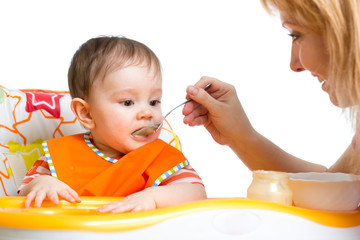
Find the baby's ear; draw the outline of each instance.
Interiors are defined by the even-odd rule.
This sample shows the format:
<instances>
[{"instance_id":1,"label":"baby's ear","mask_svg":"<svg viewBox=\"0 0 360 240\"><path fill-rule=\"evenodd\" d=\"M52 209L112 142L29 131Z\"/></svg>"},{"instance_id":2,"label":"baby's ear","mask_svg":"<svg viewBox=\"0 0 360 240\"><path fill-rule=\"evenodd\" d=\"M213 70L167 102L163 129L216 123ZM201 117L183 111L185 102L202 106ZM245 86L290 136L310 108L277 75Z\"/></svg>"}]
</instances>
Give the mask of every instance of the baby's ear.
<instances>
[{"instance_id":1,"label":"baby's ear","mask_svg":"<svg viewBox=\"0 0 360 240\"><path fill-rule=\"evenodd\" d=\"M77 118L80 123L86 128L90 130L94 128L95 124L95 122L94 122L90 112L90 107L88 103L84 100L80 98L73 98L71 102L71 109Z\"/></svg>"}]
</instances>

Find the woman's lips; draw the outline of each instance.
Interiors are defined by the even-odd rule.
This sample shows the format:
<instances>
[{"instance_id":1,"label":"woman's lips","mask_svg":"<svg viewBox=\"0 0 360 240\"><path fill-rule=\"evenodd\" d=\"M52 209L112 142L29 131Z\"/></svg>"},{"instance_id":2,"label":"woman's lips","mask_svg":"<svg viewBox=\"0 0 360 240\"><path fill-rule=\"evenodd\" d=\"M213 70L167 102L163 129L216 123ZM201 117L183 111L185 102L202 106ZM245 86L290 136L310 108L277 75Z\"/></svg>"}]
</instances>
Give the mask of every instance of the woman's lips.
<instances>
[{"instance_id":1,"label":"woman's lips","mask_svg":"<svg viewBox=\"0 0 360 240\"><path fill-rule=\"evenodd\" d=\"M325 90L325 82L323 81L321 86L322 90L326 91Z\"/></svg>"},{"instance_id":2,"label":"woman's lips","mask_svg":"<svg viewBox=\"0 0 360 240\"><path fill-rule=\"evenodd\" d=\"M324 79L322 82L322 86L321 86L323 91L328 92L328 86L326 81Z\"/></svg>"},{"instance_id":3,"label":"woman's lips","mask_svg":"<svg viewBox=\"0 0 360 240\"><path fill-rule=\"evenodd\" d=\"M322 90L326 91L326 93L328 88L327 87L326 80L325 80L319 76L315 74L312 73L313 76L318 78L318 80L321 84Z\"/></svg>"}]
</instances>

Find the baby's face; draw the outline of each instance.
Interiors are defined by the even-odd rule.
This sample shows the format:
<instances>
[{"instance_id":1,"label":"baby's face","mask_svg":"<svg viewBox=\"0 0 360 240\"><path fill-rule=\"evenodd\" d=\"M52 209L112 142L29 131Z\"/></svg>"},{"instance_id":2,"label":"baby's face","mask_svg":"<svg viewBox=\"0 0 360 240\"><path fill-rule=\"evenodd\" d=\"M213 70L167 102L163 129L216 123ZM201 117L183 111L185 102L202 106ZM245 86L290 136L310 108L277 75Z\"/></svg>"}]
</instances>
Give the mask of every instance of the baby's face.
<instances>
[{"instance_id":1,"label":"baby's face","mask_svg":"<svg viewBox=\"0 0 360 240\"><path fill-rule=\"evenodd\" d=\"M130 66L128 67L116 70L107 74L103 80L96 80L90 91L88 102L90 109L90 113L95 123L95 127L91 131L95 146L106 155L110 157L115 157L129 152L137 148L158 138L159 132L150 135L145 137L134 137L131 133L141 128L161 121L162 117L161 105L162 91L162 83L161 74L154 74L154 69L150 69L146 66Z\"/></svg>"}]
</instances>

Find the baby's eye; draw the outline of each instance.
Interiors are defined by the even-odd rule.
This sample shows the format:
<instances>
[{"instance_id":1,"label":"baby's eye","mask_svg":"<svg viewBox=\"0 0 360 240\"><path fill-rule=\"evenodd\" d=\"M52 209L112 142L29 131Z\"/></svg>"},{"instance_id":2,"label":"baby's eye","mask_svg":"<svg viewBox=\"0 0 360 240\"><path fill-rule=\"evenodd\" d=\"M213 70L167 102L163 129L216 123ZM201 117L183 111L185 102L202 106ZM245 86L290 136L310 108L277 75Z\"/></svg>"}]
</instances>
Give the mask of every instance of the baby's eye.
<instances>
[{"instance_id":1,"label":"baby's eye","mask_svg":"<svg viewBox=\"0 0 360 240\"><path fill-rule=\"evenodd\" d=\"M119 102L125 106L130 106L134 104L135 103L131 100L126 100Z\"/></svg>"},{"instance_id":2,"label":"baby's eye","mask_svg":"<svg viewBox=\"0 0 360 240\"><path fill-rule=\"evenodd\" d=\"M159 105L161 102L158 100L152 100L151 102L150 100L150 105L153 106Z\"/></svg>"}]
</instances>

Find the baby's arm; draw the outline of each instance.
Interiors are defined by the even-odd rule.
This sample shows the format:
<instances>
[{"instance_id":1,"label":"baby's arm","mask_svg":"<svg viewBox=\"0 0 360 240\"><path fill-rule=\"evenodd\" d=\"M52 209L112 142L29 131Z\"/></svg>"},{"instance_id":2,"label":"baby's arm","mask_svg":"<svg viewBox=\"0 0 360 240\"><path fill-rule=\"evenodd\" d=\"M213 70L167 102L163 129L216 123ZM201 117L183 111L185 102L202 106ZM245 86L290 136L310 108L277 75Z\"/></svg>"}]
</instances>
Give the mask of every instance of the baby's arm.
<instances>
[{"instance_id":1,"label":"baby's arm","mask_svg":"<svg viewBox=\"0 0 360 240\"><path fill-rule=\"evenodd\" d=\"M34 200L34 207L40 207L43 201L46 197L56 204L60 203L58 196L59 196L70 202L81 202L78 194L67 185L59 180L51 176L49 166L44 155L40 159L35 162L31 169L27 172L25 177L18 190L18 194L22 196L27 196L25 202L25 206L27 209Z\"/></svg>"},{"instance_id":2,"label":"baby's arm","mask_svg":"<svg viewBox=\"0 0 360 240\"><path fill-rule=\"evenodd\" d=\"M60 197L70 202L81 202L81 201L77 193L66 184L59 180L51 176L46 175L42 175L35 178L29 183L20 190L19 195L26 196L25 204L25 208L29 208L31 204L34 200L34 207L41 207L42 202L46 198L50 200L55 204L59 204L59 197Z\"/></svg>"},{"instance_id":3,"label":"baby's arm","mask_svg":"<svg viewBox=\"0 0 360 240\"><path fill-rule=\"evenodd\" d=\"M165 185L166 186L151 187L139 192L130 195L125 198L121 201L114 202L103 206L98 209L98 211L103 212L111 212L115 213L122 212L135 212L149 210L157 208L166 207L176 205L193 201L206 199L206 194L205 189L203 185L198 183L188 183L184 182L182 183L176 183Z\"/></svg>"}]
</instances>

